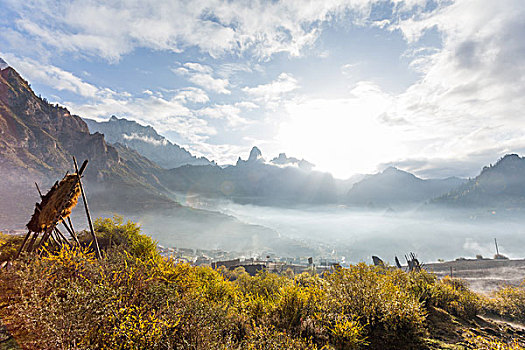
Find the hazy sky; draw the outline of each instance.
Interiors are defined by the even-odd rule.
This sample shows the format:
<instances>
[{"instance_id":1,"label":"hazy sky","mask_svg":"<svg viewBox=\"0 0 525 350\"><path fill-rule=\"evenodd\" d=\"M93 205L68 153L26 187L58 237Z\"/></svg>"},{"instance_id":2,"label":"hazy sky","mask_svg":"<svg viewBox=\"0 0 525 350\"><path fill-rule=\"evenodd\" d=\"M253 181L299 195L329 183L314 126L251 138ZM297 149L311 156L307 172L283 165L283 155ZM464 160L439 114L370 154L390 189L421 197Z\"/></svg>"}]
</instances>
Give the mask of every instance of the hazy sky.
<instances>
[{"instance_id":1,"label":"hazy sky","mask_svg":"<svg viewBox=\"0 0 525 350\"><path fill-rule=\"evenodd\" d=\"M268 159L281 152L313 162L319 170L331 171L337 177L373 171L392 164L424 177L475 176L483 165L494 162L505 153L525 151L525 3L521 0L405 1L345 0L281 1L157 0L153 1L57 0L1 0L0 5L0 55L29 81L37 93L66 106L74 113L99 120L114 115L153 125L160 133L198 155L204 155L221 163L234 162L239 155L246 157L251 147L257 145Z\"/></svg>"}]
</instances>

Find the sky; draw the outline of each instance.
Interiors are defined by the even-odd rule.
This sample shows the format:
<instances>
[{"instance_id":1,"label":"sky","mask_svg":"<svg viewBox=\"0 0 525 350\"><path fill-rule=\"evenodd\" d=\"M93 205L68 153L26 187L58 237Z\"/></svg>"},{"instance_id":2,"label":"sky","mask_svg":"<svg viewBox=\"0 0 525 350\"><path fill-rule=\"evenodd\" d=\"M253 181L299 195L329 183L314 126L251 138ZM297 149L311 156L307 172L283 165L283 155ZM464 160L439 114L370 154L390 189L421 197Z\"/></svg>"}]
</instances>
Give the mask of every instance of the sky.
<instances>
[{"instance_id":1,"label":"sky","mask_svg":"<svg viewBox=\"0 0 525 350\"><path fill-rule=\"evenodd\" d=\"M270 159L281 153L313 162L318 170L330 172L340 179L359 173L372 173L393 165L425 178L441 178L450 176L473 177L486 165L493 163L507 153L525 154L525 5L522 0L324 0L252 1L192 0L112 0L1 0L0 5L0 56L29 81L36 93L82 117L105 120L114 115L153 126L158 132L196 155L203 155L222 164L234 163L239 156L246 158L252 146L260 147L265 158Z\"/></svg>"}]
</instances>

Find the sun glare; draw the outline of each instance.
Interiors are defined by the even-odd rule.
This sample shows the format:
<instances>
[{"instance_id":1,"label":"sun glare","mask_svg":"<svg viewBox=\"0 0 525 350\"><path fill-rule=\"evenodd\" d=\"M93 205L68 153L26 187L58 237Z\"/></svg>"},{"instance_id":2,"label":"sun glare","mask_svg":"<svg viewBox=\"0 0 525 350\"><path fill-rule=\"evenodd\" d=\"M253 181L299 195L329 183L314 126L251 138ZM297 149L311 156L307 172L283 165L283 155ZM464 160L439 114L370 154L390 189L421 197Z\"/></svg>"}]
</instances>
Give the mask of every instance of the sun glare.
<instances>
[{"instance_id":1,"label":"sun glare","mask_svg":"<svg viewBox=\"0 0 525 350\"><path fill-rule=\"evenodd\" d=\"M387 95L368 89L354 90L351 98L330 100L322 99L311 100L291 103L287 105L287 111L289 118L281 124L278 139L285 150L291 154L300 155L315 164L317 170L332 172L335 177L345 178L356 173L366 173L375 171L378 163L390 161L402 152L403 147L399 135L382 123L380 117L386 110L391 103Z\"/></svg>"}]
</instances>

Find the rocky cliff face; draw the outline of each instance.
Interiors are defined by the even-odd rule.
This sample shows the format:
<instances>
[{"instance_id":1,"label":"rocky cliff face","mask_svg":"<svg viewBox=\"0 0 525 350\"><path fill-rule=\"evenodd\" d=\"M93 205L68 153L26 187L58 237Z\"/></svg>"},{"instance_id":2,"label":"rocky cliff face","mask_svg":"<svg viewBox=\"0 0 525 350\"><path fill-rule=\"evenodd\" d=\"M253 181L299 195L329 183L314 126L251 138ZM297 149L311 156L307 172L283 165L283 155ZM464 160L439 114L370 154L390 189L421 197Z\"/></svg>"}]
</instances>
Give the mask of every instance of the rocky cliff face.
<instances>
[{"instance_id":1,"label":"rocky cliff face","mask_svg":"<svg viewBox=\"0 0 525 350\"><path fill-rule=\"evenodd\" d=\"M103 135L99 134L91 135L86 125L80 117L73 115L66 109L57 105L51 105L47 101L36 96L27 82L12 68L8 66L0 71L0 153L2 157L0 161L1 168L20 169L49 176L63 173L65 169L71 169L71 156L75 155L78 159L90 158L90 168L106 169L119 162L118 154L114 148L106 144Z\"/></svg>"}]
</instances>

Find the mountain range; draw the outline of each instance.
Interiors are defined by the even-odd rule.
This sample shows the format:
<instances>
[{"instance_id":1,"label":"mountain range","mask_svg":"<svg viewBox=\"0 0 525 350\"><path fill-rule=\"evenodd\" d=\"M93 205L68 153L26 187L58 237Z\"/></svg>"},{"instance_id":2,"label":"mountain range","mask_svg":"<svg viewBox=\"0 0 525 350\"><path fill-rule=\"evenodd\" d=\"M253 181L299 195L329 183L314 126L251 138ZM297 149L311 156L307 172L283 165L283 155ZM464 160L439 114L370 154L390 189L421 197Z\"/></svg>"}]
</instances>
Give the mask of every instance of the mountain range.
<instances>
[{"instance_id":1,"label":"mountain range","mask_svg":"<svg viewBox=\"0 0 525 350\"><path fill-rule=\"evenodd\" d=\"M125 145L135 150L143 156L153 161L163 168L169 169L178 167L184 165L208 165L213 163L204 157L195 157L185 149L171 142L164 137L158 134L156 130L150 126L144 126L134 121L129 120L112 116L108 121L100 122L86 118L84 120L87 124L90 132L94 133L98 132L104 135L106 141L113 144L118 143Z\"/></svg>"},{"instance_id":2,"label":"mountain range","mask_svg":"<svg viewBox=\"0 0 525 350\"><path fill-rule=\"evenodd\" d=\"M421 179L412 174L394 167L389 167L382 172L367 177L356 183L348 192L345 199L347 204L355 206L380 207L388 207L410 205L424 202L428 200L445 194L463 184L466 180L454 177L443 179Z\"/></svg>"},{"instance_id":3,"label":"mountain range","mask_svg":"<svg viewBox=\"0 0 525 350\"><path fill-rule=\"evenodd\" d=\"M402 170L391 167L377 174L360 176L345 180L334 179L330 174L313 170L314 165L307 161L283 154L266 162L258 147L253 147L247 160L239 159L235 165L221 166L203 157L197 158L187 150L169 141L150 126L144 126L136 122L113 116L107 121L99 122L72 115L66 108L52 104L34 94L29 84L11 67L1 61L0 69L0 195L1 201L0 226L24 224L38 198L32 183L36 181L45 189L72 167L71 158L90 160L85 176L89 196L95 211L106 215L114 212L129 213L140 218L143 213L168 211L180 219L189 209L177 202L179 194L194 194L244 203L278 206L332 204L378 208L414 206L427 202L440 206L480 207L485 206L525 207L525 159L515 155L506 155L493 166L484 168L476 178L467 180L457 178L437 179L422 179ZM205 211L195 211L191 216L195 218L200 215L214 221L218 216ZM221 217L224 222L233 223L235 218Z\"/></svg>"},{"instance_id":4,"label":"mountain range","mask_svg":"<svg viewBox=\"0 0 525 350\"><path fill-rule=\"evenodd\" d=\"M260 151L257 147L253 147L247 160L238 159L236 165L221 167L216 165L198 166L184 166L169 170L163 174L162 181L167 187L176 192L189 193L198 193L213 197L220 197L230 199L240 203L271 205L321 204L336 203L338 199L338 191L335 180L330 174L315 171L305 170L299 167L291 166L281 167L265 162Z\"/></svg>"},{"instance_id":5,"label":"mountain range","mask_svg":"<svg viewBox=\"0 0 525 350\"><path fill-rule=\"evenodd\" d=\"M431 201L431 204L436 205L453 207L474 208L501 208L508 209L525 208L525 159L516 154L508 154L501 158L493 165L484 167L479 175L450 192Z\"/></svg>"},{"instance_id":6,"label":"mountain range","mask_svg":"<svg viewBox=\"0 0 525 350\"><path fill-rule=\"evenodd\" d=\"M248 251L265 249L285 254L312 254L296 242L280 237L275 231L261 226L245 224L233 217L215 212L186 207L176 202L170 190L159 180L166 170L128 146L118 143L108 144L103 135L97 132L91 134L86 123L80 117L71 114L68 110L36 96L29 84L10 66L2 63L0 71L0 228L22 228L28 220L39 197L33 182L38 183L44 192L68 170L72 171L72 156L76 157L80 162L87 158L89 162L84 178L85 187L93 216L110 216L116 213L123 214L142 223L146 232L156 232L160 243L184 245L197 240L201 242L200 247L204 249L223 249ZM77 210L77 219L82 218L81 210Z\"/></svg>"}]
</instances>

